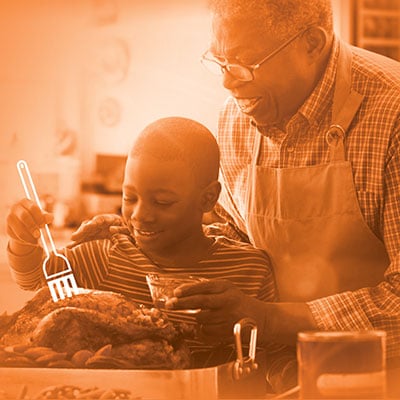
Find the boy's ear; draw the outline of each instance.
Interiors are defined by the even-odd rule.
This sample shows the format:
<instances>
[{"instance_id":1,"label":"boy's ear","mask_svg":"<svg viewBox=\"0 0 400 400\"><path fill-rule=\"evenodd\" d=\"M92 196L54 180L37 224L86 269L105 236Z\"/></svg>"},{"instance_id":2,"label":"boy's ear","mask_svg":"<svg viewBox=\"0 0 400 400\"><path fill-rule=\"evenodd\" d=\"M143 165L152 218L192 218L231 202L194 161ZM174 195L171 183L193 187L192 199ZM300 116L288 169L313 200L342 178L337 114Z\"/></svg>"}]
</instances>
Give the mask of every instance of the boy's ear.
<instances>
[{"instance_id":1,"label":"boy's ear","mask_svg":"<svg viewBox=\"0 0 400 400\"><path fill-rule=\"evenodd\" d=\"M203 213L205 213L211 211L214 207L218 199L221 190L221 186L220 182L216 181L212 181L206 188L204 188L201 194L201 206Z\"/></svg>"}]
</instances>

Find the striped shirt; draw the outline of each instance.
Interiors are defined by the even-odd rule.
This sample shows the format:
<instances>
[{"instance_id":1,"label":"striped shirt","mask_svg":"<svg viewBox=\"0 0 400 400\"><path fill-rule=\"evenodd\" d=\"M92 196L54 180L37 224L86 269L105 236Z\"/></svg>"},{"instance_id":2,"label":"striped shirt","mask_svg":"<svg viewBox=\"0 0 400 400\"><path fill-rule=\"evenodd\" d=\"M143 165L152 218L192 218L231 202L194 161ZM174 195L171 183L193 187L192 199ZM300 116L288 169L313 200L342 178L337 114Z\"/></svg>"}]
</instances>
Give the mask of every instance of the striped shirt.
<instances>
[{"instance_id":1,"label":"striped shirt","mask_svg":"<svg viewBox=\"0 0 400 400\"><path fill-rule=\"evenodd\" d=\"M346 134L345 145L346 159L351 161L358 202L365 220L370 228L384 243L391 261L381 283L376 287L347 292L312 301L308 303L318 327L324 330L382 329L387 331L387 354L389 358L400 357L400 163L400 63L362 49L350 47L353 54L352 69L352 88L366 97ZM324 75L310 96L288 123L285 133L273 126L266 131L258 164L263 167L278 168L310 166L329 162L329 151L325 136L331 122L333 91L338 58L338 39L335 40L331 56ZM233 99L229 97L220 115L217 139L221 149L221 162L224 184L232 195L236 210L229 208L225 190L220 199L221 204L230 214L240 230L247 233L243 223L245 206L245 189L247 185L247 169L251 159L255 128L248 117L240 112Z\"/></svg>"},{"instance_id":2,"label":"striped shirt","mask_svg":"<svg viewBox=\"0 0 400 400\"><path fill-rule=\"evenodd\" d=\"M214 241L205 258L191 265L179 266L163 266L155 265L135 244L131 236L124 234L118 233L113 235L108 239L95 240L84 242L70 248L59 249L60 254L64 254L70 262L78 286L85 288L119 292L130 297L139 303L149 307L153 306L149 290L146 281L146 273L182 273L210 279L225 279L230 281L245 293L264 301L276 301L275 283L268 256L261 250L257 249L250 245L222 237L214 237ZM35 271L26 271L25 257L17 257L11 254L10 263L17 283L22 287L29 290L35 289L45 284L41 268L35 267ZM49 274L62 270L57 265L57 259L52 253L45 269ZM171 320L194 322L194 317L181 313L167 312Z\"/></svg>"}]
</instances>

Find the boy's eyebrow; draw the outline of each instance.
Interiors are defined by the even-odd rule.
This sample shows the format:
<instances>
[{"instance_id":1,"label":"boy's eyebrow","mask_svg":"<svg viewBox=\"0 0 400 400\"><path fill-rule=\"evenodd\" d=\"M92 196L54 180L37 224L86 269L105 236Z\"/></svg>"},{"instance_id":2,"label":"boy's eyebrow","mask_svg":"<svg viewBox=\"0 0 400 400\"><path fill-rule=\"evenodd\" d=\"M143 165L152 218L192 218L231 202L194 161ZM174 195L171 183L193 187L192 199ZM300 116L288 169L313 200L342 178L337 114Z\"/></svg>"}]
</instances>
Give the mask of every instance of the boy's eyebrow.
<instances>
[{"instance_id":1,"label":"boy's eyebrow","mask_svg":"<svg viewBox=\"0 0 400 400\"><path fill-rule=\"evenodd\" d=\"M153 193L160 193L171 194L175 195L178 194L174 191L169 189L158 188L151 191ZM123 188L123 190L134 191L136 191L136 189L134 186L130 185L124 185Z\"/></svg>"}]
</instances>

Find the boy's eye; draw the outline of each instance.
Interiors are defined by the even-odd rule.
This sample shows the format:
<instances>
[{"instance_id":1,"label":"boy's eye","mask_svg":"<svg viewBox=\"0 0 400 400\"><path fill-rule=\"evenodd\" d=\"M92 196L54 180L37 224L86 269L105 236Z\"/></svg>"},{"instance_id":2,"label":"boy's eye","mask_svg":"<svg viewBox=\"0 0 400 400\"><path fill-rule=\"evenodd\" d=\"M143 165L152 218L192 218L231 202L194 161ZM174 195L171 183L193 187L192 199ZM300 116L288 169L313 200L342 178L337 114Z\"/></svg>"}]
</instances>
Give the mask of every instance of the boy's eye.
<instances>
[{"instance_id":1,"label":"boy's eye","mask_svg":"<svg viewBox=\"0 0 400 400\"><path fill-rule=\"evenodd\" d=\"M123 196L123 201L127 203L133 203L137 201L137 198L133 197Z\"/></svg>"},{"instance_id":2,"label":"boy's eye","mask_svg":"<svg viewBox=\"0 0 400 400\"><path fill-rule=\"evenodd\" d=\"M165 206L169 206L174 204L175 202L176 201L168 200L156 199L155 202L157 205Z\"/></svg>"}]
</instances>

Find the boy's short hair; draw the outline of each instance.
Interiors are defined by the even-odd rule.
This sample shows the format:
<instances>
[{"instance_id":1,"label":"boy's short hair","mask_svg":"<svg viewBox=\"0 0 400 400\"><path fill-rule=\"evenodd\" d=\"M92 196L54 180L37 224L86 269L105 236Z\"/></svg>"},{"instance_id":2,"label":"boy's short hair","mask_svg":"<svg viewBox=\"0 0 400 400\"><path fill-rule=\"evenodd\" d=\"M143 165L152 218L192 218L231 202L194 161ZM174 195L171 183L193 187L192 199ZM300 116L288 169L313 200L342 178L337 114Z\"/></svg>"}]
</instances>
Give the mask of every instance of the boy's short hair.
<instances>
[{"instance_id":1,"label":"boy's short hair","mask_svg":"<svg viewBox=\"0 0 400 400\"><path fill-rule=\"evenodd\" d=\"M218 145L210 130L200 123L191 119L180 117L166 117L155 121L145 127L136 138L129 153L129 157L136 157L145 153L150 154L154 157L162 161L181 160L185 162L192 171L196 180L199 185L206 186L211 182L218 179L220 155Z\"/></svg>"}]
</instances>

